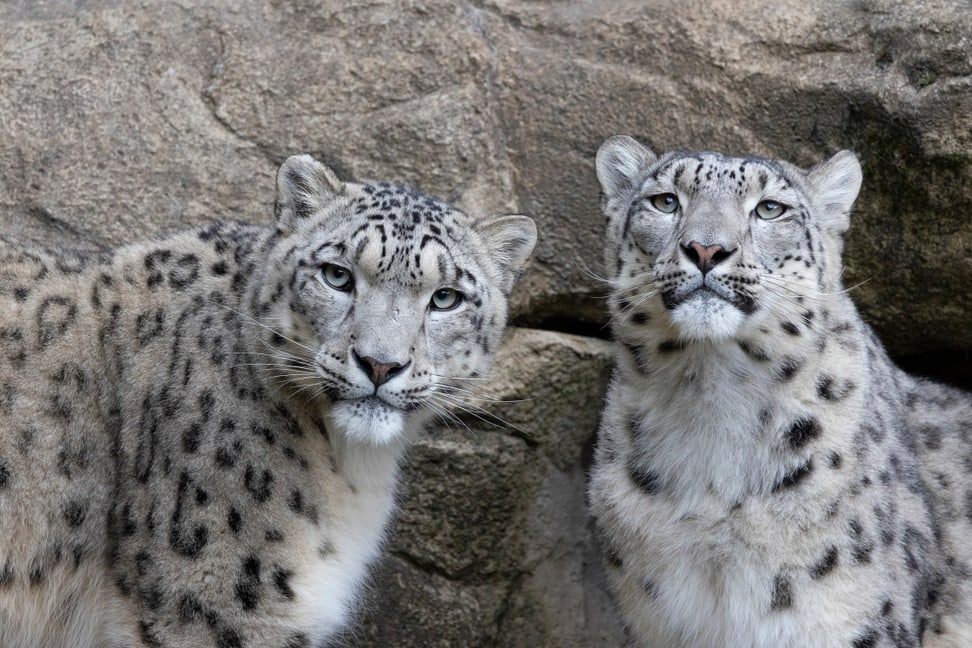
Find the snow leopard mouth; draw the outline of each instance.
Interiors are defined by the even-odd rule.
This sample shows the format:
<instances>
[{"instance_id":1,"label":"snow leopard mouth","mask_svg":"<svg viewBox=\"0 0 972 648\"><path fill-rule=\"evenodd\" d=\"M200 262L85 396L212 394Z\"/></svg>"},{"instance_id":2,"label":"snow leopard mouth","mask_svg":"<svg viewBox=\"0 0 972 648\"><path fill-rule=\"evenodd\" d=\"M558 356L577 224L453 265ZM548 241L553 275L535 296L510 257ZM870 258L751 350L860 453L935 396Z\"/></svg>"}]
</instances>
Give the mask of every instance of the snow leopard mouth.
<instances>
[{"instance_id":1,"label":"snow leopard mouth","mask_svg":"<svg viewBox=\"0 0 972 648\"><path fill-rule=\"evenodd\" d=\"M386 411L408 413L416 410L421 407L421 403L409 401L402 403L392 403L377 394L372 394L367 396L355 398L342 398L336 400L350 403L354 403L366 408L376 411Z\"/></svg>"},{"instance_id":2,"label":"snow leopard mouth","mask_svg":"<svg viewBox=\"0 0 972 648\"><path fill-rule=\"evenodd\" d=\"M747 315L752 314L757 308L757 301L751 296L728 289L720 290L707 284L702 284L687 291L667 290L662 293L662 300L666 310L673 311L680 306L692 300L699 300L703 303L711 302L716 300L727 303Z\"/></svg>"}]
</instances>

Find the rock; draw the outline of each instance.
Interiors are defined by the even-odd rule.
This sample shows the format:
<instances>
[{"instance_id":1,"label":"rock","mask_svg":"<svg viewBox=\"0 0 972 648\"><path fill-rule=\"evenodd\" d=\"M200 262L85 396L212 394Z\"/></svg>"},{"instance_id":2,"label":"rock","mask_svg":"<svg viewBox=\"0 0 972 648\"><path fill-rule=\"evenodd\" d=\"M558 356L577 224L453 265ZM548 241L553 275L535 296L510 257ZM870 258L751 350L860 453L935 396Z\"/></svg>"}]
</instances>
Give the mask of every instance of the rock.
<instances>
[{"instance_id":1,"label":"rock","mask_svg":"<svg viewBox=\"0 0 972 648\"><path fill-rule=\"evenodd\" d=\"M744 8L728 0L697 2L662 11L656 5L634 2L593 3L489 1L481 14L500 61L494 87L514 169L520 209L539 217L542 235L532 271L520 293L521 320L536 324L567 319L603 322L597 244L602 228L592 156L605 136L630 133L659 150L698 148L779 157L807 166L842 148L854 149L863 160L865 181L847 243L846 280L868 320L896 355L972 349L972 218L972 59L968 45L972 36L967 4L960 1L914 4L877 0L860 3L750 2ZM958 355L959 371L972 380L972 367Z\"/></svg>"},{"instance_id":2,"label":"rock","mask_svg":"<svg viewBox=\"0 0 972 648\"><path fill-rule=\"evenodd\" d=\"M972 348L972 220L972 64L968 46L972 33L964 0L913 4L882 0L822 4L757 0L742 11L730 0L701 1L663 11L640 2L389 1L354 6L300 1L248 3L210 0L189 5L111 2L76 3L50 0L0 6L0 83L0 206L10 217L2 231L29 238L100 247L221 217L267 222L275 166L294 151L311 151L348 176L399 180L454 201L472 213L518 210L538 217L541 237L532 267L514 297L514 316L522 324L604 336L600 241L602 229L592 157L604 137L626 131L658 149L699 148L782 157L807 166L842 147L856 150L864 163L865 183L847 243L846 282L894 355L938 354L947 358ZM972 367L952 367L972 383Z\"/></svg>"},{"instance_id":3,"label":"rock","mask_svg":"<svg viewBox=\"0 0 972 648\"><path fill-rule=\"evenodd\" d=\"M489 382L448 427L435 427L413 447L406 462L401 508L390 533L389 558L372 585L374 604L367 608L355 646L462 646L491 645L521 648L544 646L621 646L621 628L604 587L604 578L585 511L585 467L611 365L611 348L607 342L547 331L511 328L501 348ZM548 404L564 401L565 409L555 412ZM402 620L422 618L421 624Z\"/></svg>"}]
</instances>

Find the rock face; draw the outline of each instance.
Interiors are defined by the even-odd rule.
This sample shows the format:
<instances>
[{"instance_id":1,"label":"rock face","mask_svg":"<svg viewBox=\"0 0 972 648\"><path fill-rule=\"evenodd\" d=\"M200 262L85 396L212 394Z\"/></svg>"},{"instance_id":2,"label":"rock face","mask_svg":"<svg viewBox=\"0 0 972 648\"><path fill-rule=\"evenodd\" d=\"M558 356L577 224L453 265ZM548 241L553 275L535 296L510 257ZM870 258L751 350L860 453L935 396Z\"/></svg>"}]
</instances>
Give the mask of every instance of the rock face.
<instances>
[{"instance_id":1,"label":"rock face","mask_svg":"<svg viewBox=\"0 0 972 648\"><path fill-rule=\"evenodd\" d=\"M592 158L602 140L615 132L632 134L657 149L701 148L785 158L807 166L843 147L857 151L866 179L847 240L846 283L892 353L921 369L972 385L972 27L967 0L914 3L880 0L815 3L780 0L658 2L554 0L391 0L366 3L212 0L189 3L48 0L0 4L0 233L66 245L97 248L226 217L265 223L270 216L274 170L289 153L309 151L348 176L408 182L474 212L518 210L536 217L542 237L531 268L514 296L515 323L544 330L513 330L489 388L495 400L535 399L516 403L482 402L482 419L507 421L497 427L472 415L430 433L412 453L389 557L372 588L372 600L347 643L359 646L619 646L621 635L600 584L583 510L584 450L591 442L609 363L604 343L548 331L606 335L600 275L602 222Z\"/></svg>"}]
</instances>

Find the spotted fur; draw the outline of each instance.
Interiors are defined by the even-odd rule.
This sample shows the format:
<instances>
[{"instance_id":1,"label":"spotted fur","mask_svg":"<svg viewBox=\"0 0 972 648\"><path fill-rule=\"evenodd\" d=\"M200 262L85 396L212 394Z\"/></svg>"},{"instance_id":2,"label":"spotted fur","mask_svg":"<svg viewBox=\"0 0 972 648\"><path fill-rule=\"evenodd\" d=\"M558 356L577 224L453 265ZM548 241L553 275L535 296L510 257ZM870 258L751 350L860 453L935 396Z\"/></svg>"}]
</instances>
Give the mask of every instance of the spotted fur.
<instances>
[{"instance_id":1,"label":"spotted fur","mask_svg":"<svg viewBox=\"0 0 972 648\"><path fill-rule=\"evenodd\" d=\"M508 295L536 240L534 223L524 216L473 218L431 197L393 185L344 182L308 155L288 159L278 173L275 226L263 227L224 222L99 254L49 250L0 240L0 646L7 648L149 647L233 648L320 646L347 624L369 564L376 558L392 507L399 462L408 440L488 369L506 321Z\"/></svg>"},{"instance_id":2,"label":"spotted fur","mask_svg":"<svg viewBox=\"0 0 972 648\"><path fill-rule=\"evenodd\" d=\"M590 483L591 508L602 540L611 587L635 645L653 648L971 646L972 633L972 400L967 393L907 375L895 367L840 285L842 238L862 179L855 156L844 151L806 171L777 160L676 152L658 156L629 137L610 138L598 152L597 165L607 223L606 262L610 272L612 327L616 343L616 369L607 397Z\"/></svg>"}]
</instances>

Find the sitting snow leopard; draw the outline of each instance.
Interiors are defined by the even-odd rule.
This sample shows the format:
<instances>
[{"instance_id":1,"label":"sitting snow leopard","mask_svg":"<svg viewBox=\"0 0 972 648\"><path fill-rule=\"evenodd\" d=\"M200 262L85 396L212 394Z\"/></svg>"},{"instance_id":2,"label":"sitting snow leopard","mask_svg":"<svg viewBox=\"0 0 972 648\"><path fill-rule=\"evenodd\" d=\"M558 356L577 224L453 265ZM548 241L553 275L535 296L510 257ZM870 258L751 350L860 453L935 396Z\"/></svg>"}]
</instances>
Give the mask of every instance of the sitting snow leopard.
<instances>
[{"instance_id":1,"label":"sitting snow leopard","mask_svg":"<svg viewBox=\"0 0 972 648\"><path fill-rule=\"evenodd\" d=\"M474 218L426 195L392 185L340 182L330 169L306 155L289 158L278 172L274 227L222 223L93 255L0 243L0 646L7 648L161 647L272 648L319 647L346 625L368 565L376 559L393 504L399 460L408 441L455 390L487 372L506 322L508 295L536 241L534 221L522 215Z\"/></svg>"},{"instance_id":2,"label":"sitting snow leopard","mask_svg":"<svg viewBox=\"0 0 972 648\"><path fill-rule=\"evenodd\" d=\"M599 432L589 494L613 593L635 645L654 648L857 648L972 645L972 398L961 391L907 375L894 366L841 285L842 236L862 180L856 156L844 151L806 171L779 160L725 157L714 152L655 154L631 138L620 135L604 142L595 161L607 223L606 251L616 363Z\"/></svg>"}]
</instances>

